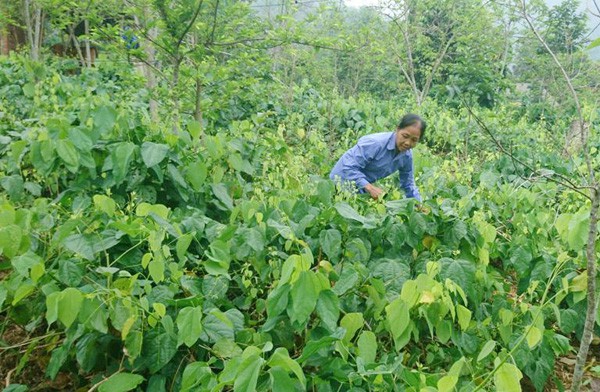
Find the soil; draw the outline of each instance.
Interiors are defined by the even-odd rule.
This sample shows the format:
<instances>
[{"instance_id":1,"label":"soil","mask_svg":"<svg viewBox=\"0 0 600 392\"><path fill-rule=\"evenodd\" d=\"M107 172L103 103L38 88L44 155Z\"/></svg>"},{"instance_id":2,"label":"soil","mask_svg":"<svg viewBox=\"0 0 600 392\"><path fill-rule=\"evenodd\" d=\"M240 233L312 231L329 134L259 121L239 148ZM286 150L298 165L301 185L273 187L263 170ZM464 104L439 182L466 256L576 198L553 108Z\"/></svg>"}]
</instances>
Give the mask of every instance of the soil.
<instances>
[{"instance_id":1,"label":"soil","mask_svg":"<svg viewBox=\"0 0 600 392\"><path fill-rule=\"evenodd\" d=\"M555 392L568 391L568 388L571 384L574 369L576 360L575 354L558 358L555 361L554 373L547 382L544 392ZM600 378L595 374L588 370L584 375L583 382L584 384L581 389L582 392L600 392ZM600 365L600 345L592 345L588 354L588 360L587 369ZM535 388L530 380L525 376L522 381L523 392L536 392ZM578 348L579 342L573 342L572 345ZM560 384L554 381L553 378L559 379Z\"/></svg>"},{"instance_id":2,"label":"soil","mask_svg":"<svg viewBox=\"0 0 600 392\"><path fill-rule=\"evenodd\" d=\"M27 385L30 391L75 391L75 380L70 374L61 372L53 381L45 377L45 371L51 355L46 345L48 341L43 339L39 340L35 343L28 343L36 336L42 336L44 331L36 331L32 334L28 333L22 327L7 321L5 316L0 315L0 328L6 324L5 328L0 337L0 388L4 388L10 384L20 384ZM19 363L22 359L24 363L19 371ZM27 359L26 353L31 347L31 351Z\"/></svg>"}]
</instances>

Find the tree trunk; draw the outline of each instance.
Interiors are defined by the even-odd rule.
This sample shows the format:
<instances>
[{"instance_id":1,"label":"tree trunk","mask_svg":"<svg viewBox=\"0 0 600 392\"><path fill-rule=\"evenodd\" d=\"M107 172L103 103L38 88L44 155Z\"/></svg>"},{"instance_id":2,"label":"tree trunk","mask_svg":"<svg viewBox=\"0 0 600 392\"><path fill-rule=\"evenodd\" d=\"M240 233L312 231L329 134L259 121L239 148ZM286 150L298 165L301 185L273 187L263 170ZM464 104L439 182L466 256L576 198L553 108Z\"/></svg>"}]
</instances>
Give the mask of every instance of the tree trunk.
<instances>
[{"instance_id":1,"label":"tree trunk","mask_svg":"<svg viewBox=\"0 0 600 392\"><path fill-rule=\"evenodd\" d=\"M353 90L352 95L356 95L360 84L360 69L357 65L353 86Z\"/></svg>"},{"instance_id":2,"label":"tree trunk","mask_svg":"<svg viewBox=\"0 0 600 392\"><path fill-rule=\"evenodd\" d=\"M33 26L30 13L30 0L23 0L24 21L25 20L27 38L30 48L30 55L33 60L38 60L34 58L34 53L33 48L34 44L33 33Z\"/></svg>"},{"instance_id":3,"label":"tree trunk","mask_svg":"<svg viewBox=\"0 0 600 392\"><path fill-rule=\"evenodd\" d=\"M414 62L412 52L411 40L408 34L408 30L409 26L407 24L406 29L402 29L403 38L406 46L407 56L407 64L408 68L407 70L403 70L408 82L411 86L418 107L422 106L422 93L418 90L416 79Z\"/></svg>"},{"instance_id":4,"label":"tree trunk","mask_svg":"<svg viewBox=\"0 0 600 392\"><path fill-rule=\"evenodd\" d=\"M84 19L84 30L86 37L85 41L86 61L86 67L91 67L92 65L92 61L90 44L89 35L89 23L88 19Z\"/></svg>"},{"instance_id":5,"label":"tree trunk","mask_svg":"<svg viewBox=\"0 0 600 392\"><path fill-rule=\"evenodd\" d=\"M508 65L510 60L508 60L511 47L510 36L512 29L512 24L509 20L504 27L504 46L501 61L500 75L504 76Z\"/></svg>"},{"instance_id":6,"label":"tree trunk","mask_svg":"<svg viewBox=\"0 0 600 392\"><path fill-rule=\"evenodd\" d=\"M335 91L340 91L340 87L338 71L338 60L339 54L334 52L333 57L333 80L335 88L334 92Z\"/></svg>"},{"instance_id":7,"label":"tree trunk","mask_svg":"<svg viewBox=\"0 0 600 392\"><path fill-rule=\"evenodd\" d=\"M81 65L83 65L87 62L81 50L81 46L79 41L76 36L74 30L74 25L70 23L69 28L70 42L74 47L78 56Z\"/></svg>"},{"instance_id":8,"label":"tree trunk","mask_svg":"<svg viewBox=\"0 0 600 392\"><path fill-rule=\"evenodd\" d=\"M148 30L148 42L143 43L143 49L146 56L146 60L143 64L143 71L146 78L146 87L150 95L149 104L149 114L152 121L156 123L159 119L158 112L158 102L153 98L157 82L156 76L154 70L151 68L155 66L156 50L153 45L153 43L156 39L158 35L158 31L156 27L153 27ZM144 19L143 24L147 25L150 18L148 7L145 7L143 13ZM140 19L136 16L134 16L134 21L137 26L141 26Z\"/></svg>"},{"instance_id":9,"label":"tree trunk","mask_svg":"<svg viewBox=\"0 0 600 392\"><path fill-rule=\"evenodd\" d=\"M36 59L39 60L40 56L40 52L42 43L43 27L42 22L43 24L43 15L41 7L37 4L35 7L35 12L34 25L35 23L34 32L34 41L33 50L35 54Z\"/></svg>"},{"instance_id":10,"label":"tree trunk","mask_svg":"<svg viewBox=\"0 0 600 392\"><path fill-rule=\"evenodd\" d=\"M173 58L173 74L171 82L171 99L173 103L173 125L172 130L173 134L179 134L179 114L180 106L179 97L177 93L177 88L179 80L179 74L181 62L181 57L179 53L176 53Z\"/></svg>"},{"instance_id":11,"label":"tree trunk","mask_svg":"<svg viewBox=\"0 0 600 392\"><path fill-rule=\"evenodd\" d=\"M26 34L30 51L30 56L33 61L39 61L40 57L40 52L42 37L42 22L43 16L41 7L30 0L24 0L23 3L24 18L26 27ZM32 16L32 5L34 14Z\"/></svg>"},{"instance_id":12,"label":"tree trunk","mask_svg":"<svg viewBox=\"0 0 600 392\"><path fill-rule=\"evenodd\" d=\"M294 53L292 51L292 57L291 61L292 61L289 73L288 86L288 91L286 99L286 103L289 109L290 108L291 109L293 104L294 96L294 84L296 64L296 57Z\"/></svg>"},{"instance_id":13,"label":"tree trunk","mask_svg":"<svg viewBox=\"0 0 600 392\"><path fill-rule=\"evenodd\" d=\"M582 381L585 365L589 349L593 336L594 329L598 304L596 298L596 251L598 216L598 212L600 204L600 187L596 186L591 192L592 200L592 204L590 214L590 228L588 234L588 239L586 248L588 280L587 287L587 307L585 323L576 362L572 384L572 392L579 392Z\"/></svg>"},{"instance_id":14,"label":"tree trunk","mask_svg":"<svg viewBox=\"0 0 600 392\"><path fill-rule=\"evenodd\" d=\"M199 122L201 127L202 127L202 123L203 115L201 105L202 83L201 79L198 75L195 80L196 87L195 98L195 107L194 116L195 120Z\"/></svg>"},{"instance_id":15,"label":"tree trunk","mask_svg":"<svg viewBox=\"0 0 600 392\"><path fill-rule=\"evenodd\" d=\"M426 79L426 81L422 89L420 94L421 94L419 102L419 106L425 99L429 93L433 79L441 65L446 56L447 51L452 43L452 39L448 39L443 48L439 53Z\"/></svg>"}]
</instances>

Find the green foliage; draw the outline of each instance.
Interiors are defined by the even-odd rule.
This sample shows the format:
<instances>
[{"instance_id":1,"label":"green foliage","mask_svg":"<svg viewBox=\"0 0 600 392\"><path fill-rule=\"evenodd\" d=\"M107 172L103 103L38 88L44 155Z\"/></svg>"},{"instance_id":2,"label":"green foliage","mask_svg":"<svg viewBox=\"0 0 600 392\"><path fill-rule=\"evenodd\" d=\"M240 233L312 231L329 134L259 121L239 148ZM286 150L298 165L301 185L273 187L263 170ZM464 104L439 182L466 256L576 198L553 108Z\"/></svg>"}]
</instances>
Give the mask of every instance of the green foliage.
<instances>
[{"instance_id":1,"label":"green foliage","mask_svg":"<svg viewBox=\"0 0 600 392\"><path fill-rule=\"evenodd\" d=\"M518 94L523 102L523 111L533 120L548 123L548 129L565 129L570 126L570 120L576 110L569 96L564 93L567 86L561 72L546 49L528 28L524 30L515 53L514 79L521 84L521 90ZM576 1L566 0L550 8L544 3L529 2L528 13L535 22L536 30L546 42L564 68L568 75L573 75L578 70L582 70L577 78L581 78L574 85L582 101L592 98L597 93L595 87L587 88L596 84L599 63L590 59L584 48L588 42L588 33L586 27L588 15L578 10L579 5Z\"/></svg>"},{"instance_id":2,"label":"green foliage","mask_svg":"<svg viewBox=\"0 0 600 392\"><path fill-rule=\"evenodd\" d=\"M586 30L586 15L578 12L579 5L576 1L570 0L566 0L549 10L548 16L546 21L547 31L547 40L548 44L553 51L557 53L571 53L582 47L585 40Z\"/></svg>"},{"instance_id":3,"label":"green foliage","mask_svg":"<svg viewBox=\"0 0 600 392\"><path fill-rule=\"evenodd\" d=\"M501 86L495 66L478 67L499 50L491 46L477 55L466 50L474 41L485 47L491 38L472 35L492 20L486 12L476 26L451 22L447 3L419 11L419 29L428 24L444 29L441 36L428 31L417 40L421 73L435 61L435 50L452 36L450 59L434 80L436 100L425 99L420 107L394 94L402 88L384 52L372 60L366 48L360 57L382 67L365 89L373 94L343 99L325 88L368 76L350 52L322 53L289 45L283 54L299 61L321 59L344 66L333 76L316 66L288 75L289 87L272 80L286 72L271 65L266 51L244 49L264 24L249 25L252 15L246 4L156 1L153 6L162 13L158 21L148 21L147 27L162 26L160 59L180 60L179 79L173 83L174 69L165 67L166 76L152 92L141 76L125 65L107 63L74 76L64 74L60 63L32 63L20 57L0 58L0 271L0 307L3 319L32 331L48 330L43 340L51 352L45 375L52 379L66 371L83 387L92 381L101 390L260 390L475 390L519 390L521 377L528 377L542 391L557 357L570 352L570 338L581 332L587 275L581 272L589 217L580 196L551 183L529 181L531 174L492 150L463 109L448 109L442 102L453 99L437 78L448 79L477 102L495 109L474 109L521 158L536 167L567 175L580 171L581 161L566 162L543 123L530 124L519 109L490 98ZM389 193L381 203L340 191L325 176L339 155L363 134L393 129L401 115L414 108L430 121L429 141L415 150L417 179L426 201L403 200L391 178L381 182ZM335 34L334 11L305 21ZM199 79L202 118L191 120L196 97L186 81ZM265 39L264 45L304 40L302 32L291 29L288 36ZM164 100L163 118L152 119L147 110L150 98ZM346 25L349 48L367 42ZM358 14L361 32L382 16ZM296 81L323 71L318 83ZM342 89L349 95L362 89L357 86ZM369 42L369 47L380 51L385 44ZM428 76L419 73L420 88ZM281 17L283 27L291 20Z\"/></svg>"},{"instance_id":4,"label":"green foliage","mask_svg":"<svg viewBox=\"0 0 600 392\"><path fill-rule=\"evenodd\" d=\"M134 389L145 380L143 377L138 375L127 373L117 373L112 376L102 383L99 388L99 392L107 392L111 391L118 392L122 392L129 391Z\"/></svg>"}]
</instances>

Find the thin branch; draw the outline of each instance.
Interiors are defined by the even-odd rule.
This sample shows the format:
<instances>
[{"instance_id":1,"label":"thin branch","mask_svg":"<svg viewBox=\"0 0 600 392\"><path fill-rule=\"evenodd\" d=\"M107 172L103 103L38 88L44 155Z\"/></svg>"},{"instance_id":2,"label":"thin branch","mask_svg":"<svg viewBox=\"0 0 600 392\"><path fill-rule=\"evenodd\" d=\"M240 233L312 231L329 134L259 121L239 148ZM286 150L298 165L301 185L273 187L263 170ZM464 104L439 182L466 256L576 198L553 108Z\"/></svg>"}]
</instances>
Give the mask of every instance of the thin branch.
<instances>
[{"instance_id":1,"label":"thin branch","mask_svg":"<svg viewBox=\"0 0 600 392\"><path fill-rule=\"evenodd\" d=\"M168 76L163 73L158 67L150 62L144 58L136 56L134 56L135 59L140 61L146 65L147 65L153 70L157 73L158 73L161 78L166 81L167 79L168 81Z\"/></svg>"},{"instance_id":2,"label":"thin branch","mask_svg":"<svg viewBox=\"0 0 600 392\"><path fill-rule=\"evenodd\" d=\"M335 51L345 53L352 53L363 47L348 49L342 49L334 47L317 44L308 42L295 40L280 40L278 41L272 41L272 44L262 47L264 49L269 49L286 45L291 44L295 44L303 46L307 46L315 48ZM233 46L241 44L244 45L251 42L256 42L263 41L268 42L269 38L262 37L258 38L247 38L236 41L224 42L213 42L210 46Z\"/></svg>"},{"instance_id":3,"label":"thin branch","mask_svg":"<svg viewBox=\"0 0 600 392\"><path fill-rule=\"evenodd\" d=\"M47 338L60 335L63 333L61 332L57 332L55 333L50 333L42 336L38 336L22 342L14 345L2 347L0 347L0 350L4 351L18 348L29 345L34 342Z\"/></svg>"},{"instance_id":4,"label":"thin branch","mask_svg":"<svg viewBox=\"0 0 600 392\"><path fill-rule=\"evenodd\" d=\"M399 26L401 29L402 35L406 46L408 61L408 71L410 75L411 80L414 85L413 88L415 92L415 97L417 101L417 105L420 106L423 94L423 91L418 89L416 80L414 62L412 50L411 40L408 33L408 26L405 30Z\"/></svg>"},{"instance_id":5,"label":"thin branch","mask_svg":"<svg viewBox=\"0 0 600 392\"><path fill-rule=\"evenodd\" d=\"M11 383L11 378L12 374L16 371L16 368L15 368L11 370L7 373L5 380L5 387L7 387L8 388Z\"/></svg>"},{"instance_id":6,"label":"thin branch","mask_svg":"<svg viewBox=\"0 0 600 392\"><path fill-rule=\"evenodd\" d=\"M447 50L454 41L451 36L444 46L442 50L438 55L432 67L431 71L427 77L425 84L421 93L422 95L421 100L425 99L425 98L429 91L434 76L437 72L439 67L440 67L442 62L446 56Z\"/></svg>"},{"instance_id":7,"label":"thin branch","mask_svg":"<svg viewBox=\"0 0 600 392\"><path fill-rule=\"evenodd\" d=\"M261 37L257 38L246 38L239 40L235 41L223 42L215 42L211 43L211 45L216 46L234 46L240 44L244 44L248 42L249 42L265 41L269 39L264 37Z\"/></svg>"},{"instance_id":8,"label":"thin branch","mask_svg":"<svg viewBox=\"0 0 600 392\"><path fill-rule=\"evenodd\" d=\"M107 378L103 378L98 382L90 387L87 392L92 392L96 390L100 385L107 381L110 377L105 377Z\"/></svg>"},{"instance_id":9,"label":"thin branch","mask_svg":"<svg viewBox=\"0 0 600 392\"><path fill-rule=\"evenodd\" d=\"M81 50L81 48L80 43L75 34L74 29L74 25L70 24L68 27L69 30L70 40L75 48L81 64L86 64L85 59Z\"/></svg>"},{"instance_id":10,"label":"thin branch","mask_svg":"<svg viewBox=\"0 0 600 392\"><path fill-rule=\"evenodd\" d=\"M533 173L539 173L539 171L529 164L516 157L512 152L507 150L502 144L494 135L487 125L475 114L469 104L468 104L461 95L460 98L464 105L480 127L490 138L502 153L509 157L515 162L528 169ZM550 175L557 177L555 179L548 174L539 174L539 177L545 178L552 182L559 184L578 193L587 199L592 200L590 196L581 190L584 189L594 189L589 186L579 186L563 175L554 172Z\"/></svg>"},{"instance_id":11,"label":"thin branch","mask_svg":"<svg viewBox=\"0 0 600 392\"><path fill-rule=\"evenodd\" d=\"M575 102L577 113L579 120L579 125L581 133L582 141L584 137L584 122L580 103L576 92L569 76L564 68L552 50L541 36L533 24L526 10L526 5L525 0L521 0L522 10L523 15L527 23L534 34L550 55L555 63L562 73ZM591 183L595 185L595 176L590 157L587 142L583 143L583 150L590 180Z\"/></svg>"},{"instance_id":12,"label":"thin branch","mask_svg":"<svg viewBox=\"0 0 600 392\"><path fill-rule=\"evenodd\" d=\"M26 26L28 40L31 47L31 57L35 56L34 52L33 54L34 49L33 26L31 18L30 4L30 0L24 0L23 3L23 8ZM38 60L36 59L34 58L34 60Z\"/></svg>"},{"instance_id":13,"label":"thin branch","mask_svg":"<svg viewBox=\"0 0 600 392\"><path fill-rule=\"evenodd\" d=\"M142 62L150 67L162 77L165 81L169 78L157 67L144 58L139 56L134 56L135 59ZM142 34L144 38L153 44L166 51L168 50L162 46L154 40L148 36L146 36L146 32L141 28L136 27L136 31ZM101 28L96 31L101 34L108 39L112 39L113 37L105 32Z\"/></svg>"},{"instance_id":14,"label":"thin branch","mask_svg":"<svg viewBox=\"0 0 600 392\"><path fill-rule=\"evenodd\" d=\"M595 13L591 11L589 12L593 15L597 17L600 17L600 6L597 2L596 0L593 0L593 2L598 13L598 14Z\"/></svg>"},{"instance_id":15,"label":"thin branch","mask_svg":"<svg viewBox=\"0 0 600 392\"><path fill-rule=\"evenodd\" d=\"M416 98L417 97L419 93L419 92L416 85L414 80L412 79L411 78L402 62L400 58L400 56L398 56L398 58L397 62L400 69L410 86L413 91L413 95L414 93Z\"/></svg>"},{"instance_id":16,"label":"thin branch","mask_svg":"<svg viewBox=\"0 0 600 392\"><path fill-rule=\"evenodd\" d=\"M176 47L176 52L178 52L179 48L185 37L195 22L199 14L203 4L203 0L200 0L200 1L190 22L186 27L181 35L178 40L175 47Z\"/></svg>"},{"instance_id":17,"label":"thin branch","mask_svg":"<svg viewBox=\"0 0 600 392\"><path fill-rule=\"evenodd\" d=\"M408 34L398 21L399 18L394 18L384 13L383 15L391 19L391 21L401 32L406 45L407 45L407 51L409 70L403 64L403 57L394 46L394 52L396 53L398 65L405 78L407 82L410 86L414 95L416 100L419 101L420 92L416 84L416 79L415 79L413 62L412 57L412 52L410 49L410 40L408 40L407 35ZM405 11L405 15L406 13L409 11Z\"/></svg>"},{"instance_id":18,"label":"thin branch","mask_svg":"<svg viewBox=\"0 0 600 392\"><path fill-rule=\"evenodd\" d=\"M585 40L589 39L600 26L600 22L598 22L595 26L595 27L590 30L588 34L584 37L584 41ZM592 15L596 16L596 17L600 18L600 14L598 15L596 15L592 13Z\"/></svg>"},{"instance_id":19,"label":"thin branch","mask_svg":"<svg viewBox=\"0 0 600 392\"><path fill-rule=\"evenodd\" d=\"M169 55L169 56L174 57L174 55L169 48L159 43L156 39L152 38L151 37L149 33L145 30L141 28L134 28L137 32L141 33L143 37L157 47L161 49Z\"/></svg>"},{"instance_id":20,"label":"thin branch","mask_svg":"<svg viewBox=\"0 0 600 392\"><path fill-rule=\"evenodd\" d=\"M335 51L346 53L351 53L355 51L357 49L342 49L334 47L317 44L303 41L291 40L292 41L288 41L288 43L311 47L313 48L330 50Z\"/></svg>"},{"instance_id":21,"label":"thin branch","mask_svg":"<svg viewBox=\"0 0 600 392\"><path fill-rule=\"evenodd\" d=\"M210 43L214 42L214 38L216 29L217 21L218 14L219 0L216 0L216 2L213 17L213 21L212 30L210 36Z\"/></svg>"}]
</instances>

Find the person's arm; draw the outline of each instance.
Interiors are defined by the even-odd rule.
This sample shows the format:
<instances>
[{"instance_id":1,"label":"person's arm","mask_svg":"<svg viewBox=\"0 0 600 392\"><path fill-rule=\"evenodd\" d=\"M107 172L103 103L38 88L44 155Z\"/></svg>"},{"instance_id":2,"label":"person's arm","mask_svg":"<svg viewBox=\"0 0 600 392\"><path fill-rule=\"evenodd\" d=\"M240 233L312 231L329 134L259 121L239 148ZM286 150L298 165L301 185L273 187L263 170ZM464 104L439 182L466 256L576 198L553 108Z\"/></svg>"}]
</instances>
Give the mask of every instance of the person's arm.
<instances>
[{"instance_id":1,"label":"person's arm","mask_svg":"<svg viewBox=\"0 0 600 392\"><path fill-rule=\"evenodd\" d=\"M371 197L376 200L385 192L382 189L375 186L369 183L364 187L364 189L365 191L370 194Z\"/></svg>"},{"instance_id":2,"label":"person's arm","mask_svg":"<svg viewBox=\"0 0 600 392\"><path fill-rule=\"evenodd\" d=\"M377 152L378 146L369 139L361 138L354 147L353 147L344 154L343 161L343 179L349 181L353 181L359 189L363 189L368 192L372 193L366 188L370 188L370 184L364 172L364 170L369 162L373 159Z\"/></svg>"},{"instance_id":3,"label":"person's arm","mask_svg":"<svg viewBox=\"0 0 600 392\"><path fill-rule=\"evenodd\" d=\"M414 180L414 168L412 156L412 152L410 152L408 156L408 160L405 170L399 170L399 184L400 188L404 191L406 197L410 198L414 198L419 201L423 201Z\"/></svg>"}]
</instances>

